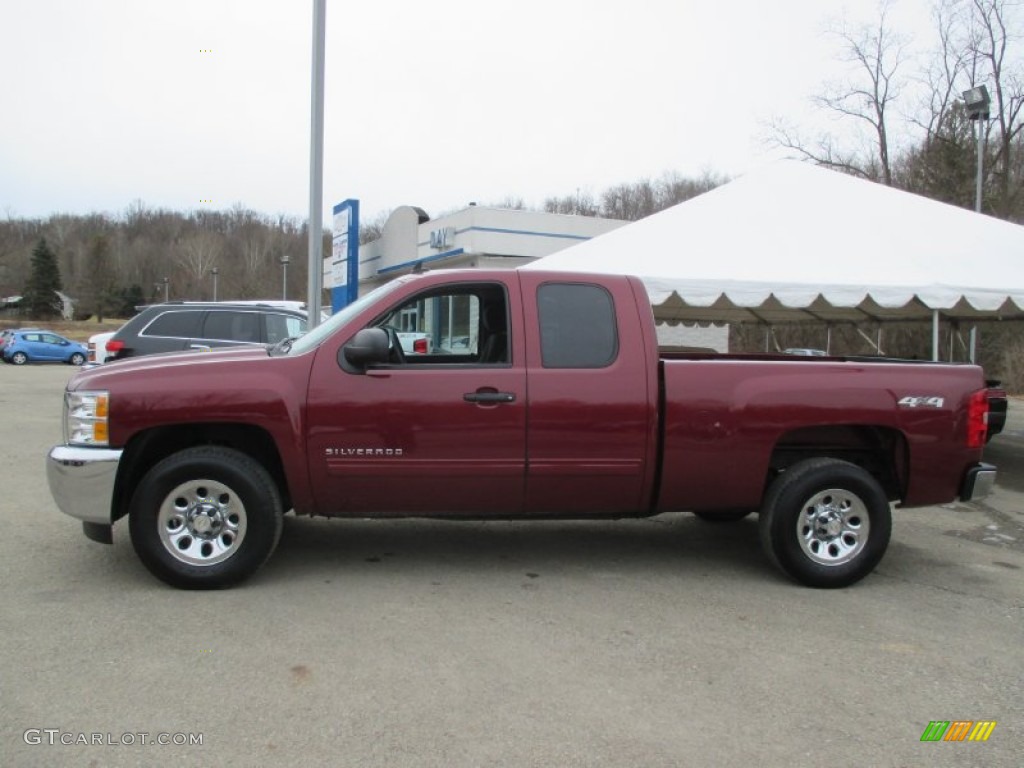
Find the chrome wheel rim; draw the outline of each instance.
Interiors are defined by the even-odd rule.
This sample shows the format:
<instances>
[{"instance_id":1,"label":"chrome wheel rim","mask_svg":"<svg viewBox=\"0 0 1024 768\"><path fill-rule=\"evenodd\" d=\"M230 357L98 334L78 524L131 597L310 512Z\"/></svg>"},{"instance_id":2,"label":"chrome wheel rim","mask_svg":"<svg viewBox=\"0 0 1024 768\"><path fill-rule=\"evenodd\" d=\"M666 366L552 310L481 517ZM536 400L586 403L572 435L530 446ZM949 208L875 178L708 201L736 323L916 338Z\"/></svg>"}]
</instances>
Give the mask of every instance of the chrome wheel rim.
<instances>
[{"instance_id":1,"label":"chrome wheel rim","mask_svg":"<svg viewBox=\"0 0 1024 768\"><path fill-rule=\"evenodd\" d=\"M214 480L200 479L181 483L167 495L160 508L157 522L160 539L167 551L177 560L188 565L209 566L222 562L236 553L244 540L247 527L246 511L243 502L229 486Z\"/></svg>"},{"instance_id":2,"label":"chrome wheel rim","mask_svg":"<svg viewBox=\"0 0 1024 768\"><path fill-rule=\"evenodd\" d=\"M856 494L844 489L827 489L816 494L805 502L797 522L797 534L802 549L809 559L818 564L828 566L842 565L856 558L867 544L870 527L869 515L865 504Z\"/></svg>"}]
</instances>

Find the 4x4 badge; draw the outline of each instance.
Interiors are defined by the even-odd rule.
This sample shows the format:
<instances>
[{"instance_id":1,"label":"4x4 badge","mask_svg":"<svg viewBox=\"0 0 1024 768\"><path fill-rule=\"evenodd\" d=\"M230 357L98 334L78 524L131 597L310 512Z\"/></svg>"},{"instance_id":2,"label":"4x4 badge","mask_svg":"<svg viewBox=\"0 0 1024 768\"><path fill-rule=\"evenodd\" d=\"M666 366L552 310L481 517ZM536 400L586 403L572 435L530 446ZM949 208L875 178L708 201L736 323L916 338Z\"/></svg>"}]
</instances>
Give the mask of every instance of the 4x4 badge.
<instances>
[{"instance_id":1,"label":"4x4 badge","mask_svg":"<svg viewBox=\"0 0 1024 768\"><path fill-rule=\"evenodd\" d=\"M942 408L944 405L944 398L937 396L905 396L898 401L898 406L911 408L924 407Z\"/></svg>"}]
</instances>

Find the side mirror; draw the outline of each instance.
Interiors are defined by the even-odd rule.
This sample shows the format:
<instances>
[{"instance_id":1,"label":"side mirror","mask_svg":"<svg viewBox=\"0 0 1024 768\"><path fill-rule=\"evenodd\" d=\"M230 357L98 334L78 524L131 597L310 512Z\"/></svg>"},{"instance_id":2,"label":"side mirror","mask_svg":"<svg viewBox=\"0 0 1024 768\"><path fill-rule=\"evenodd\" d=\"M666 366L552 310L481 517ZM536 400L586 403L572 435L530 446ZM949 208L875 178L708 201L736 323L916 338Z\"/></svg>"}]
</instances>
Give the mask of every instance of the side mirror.
<instances>
[{"instance_id":1,"label":"side mirror","mask_svg":"<svg viewBox=\"0 0 1024 768\"><path fill-rule=\"evenodd\" d=\"M366 328L359 331L343 348L345 360L351 365L360 368L364 368L372 364L383 364L389 361L390 346L387 332L380 328Z\"/></svg>"}]
</instances>

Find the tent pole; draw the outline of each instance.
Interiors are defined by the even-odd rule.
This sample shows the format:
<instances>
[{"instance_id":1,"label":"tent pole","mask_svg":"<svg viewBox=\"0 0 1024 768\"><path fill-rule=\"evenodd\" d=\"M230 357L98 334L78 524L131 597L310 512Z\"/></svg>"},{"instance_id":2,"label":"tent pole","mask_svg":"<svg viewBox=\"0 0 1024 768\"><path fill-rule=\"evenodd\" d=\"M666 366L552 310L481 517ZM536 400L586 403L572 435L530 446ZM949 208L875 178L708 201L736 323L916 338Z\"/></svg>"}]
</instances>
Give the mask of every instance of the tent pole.
<instances>
[{"instance_id":1,"label":"tent pole","mask_svg":"<svg viewBox=\"0 0 1024 768\"><path fill-rule=\"evenodd\" d=\"M932 360L937 362L939 359L939 310L933 310L932 329Z\"/></svg>"},{"instance_id":2,"label":"tent pole","mask_svg":"<svg viewBox=\"0 0 1024 768\"><path fill-rule=\"evenodd\" d=\"M826 326L827 333L826 334L826 345L825 350L827 355L831 353L832 327L830 324Z\"/></svg>"},{"instance_id":3,"label":"tent pole","mask_svg":"<svg viewBox=\"0 0 1024 768\"><path fill-rule=\"evenodd\" d=\"M977 326L973 325L971 328L969 338L969 360L972 364L976 363L977 341Z\"/></svg>"},{"instance_id":4,"label":"tent pole","mask_svg":"<svg viewBox=\"0 0 1024 768\"><path fill-rule=\"evenodd\" d=\"M860 328L854 325L854 329L861 338L862 338L870 345L874 348L876 353L881 354L881 350L877 345L875 340L874 340Z\"/></svg>"}]
</instances>

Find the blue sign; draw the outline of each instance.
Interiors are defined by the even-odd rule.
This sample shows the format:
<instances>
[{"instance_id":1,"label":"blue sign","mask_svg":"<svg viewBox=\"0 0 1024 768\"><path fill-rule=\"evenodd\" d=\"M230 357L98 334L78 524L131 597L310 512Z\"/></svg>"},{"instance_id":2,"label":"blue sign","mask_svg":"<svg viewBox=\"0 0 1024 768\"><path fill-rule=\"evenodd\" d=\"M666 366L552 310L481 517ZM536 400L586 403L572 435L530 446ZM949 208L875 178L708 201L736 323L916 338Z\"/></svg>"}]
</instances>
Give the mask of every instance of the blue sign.
<instances>
[{"instance_id":1,"label":"blue sign","mask_svg":"<svg viewBox=\"0 0 1024 768\"><path fill-rule=\"evenodd\" d=\"M331 275L332 279L331 298L332 315L355 300L358 295L359 265L359 201L355 199L347 199L333 207L333 235L331 261Z\"/></svg>"}]
</instances>

